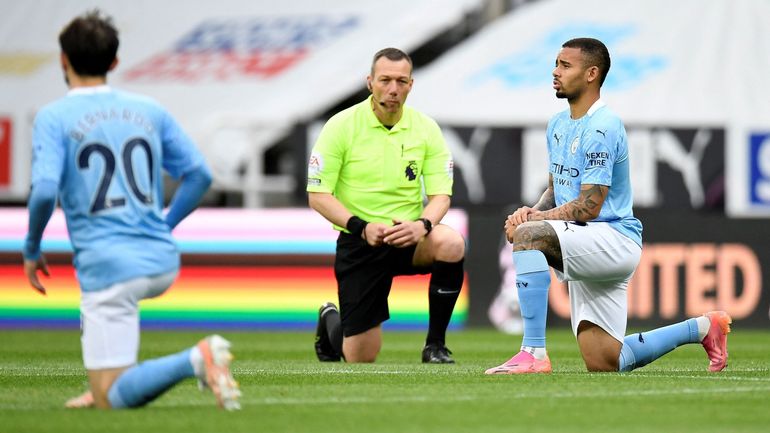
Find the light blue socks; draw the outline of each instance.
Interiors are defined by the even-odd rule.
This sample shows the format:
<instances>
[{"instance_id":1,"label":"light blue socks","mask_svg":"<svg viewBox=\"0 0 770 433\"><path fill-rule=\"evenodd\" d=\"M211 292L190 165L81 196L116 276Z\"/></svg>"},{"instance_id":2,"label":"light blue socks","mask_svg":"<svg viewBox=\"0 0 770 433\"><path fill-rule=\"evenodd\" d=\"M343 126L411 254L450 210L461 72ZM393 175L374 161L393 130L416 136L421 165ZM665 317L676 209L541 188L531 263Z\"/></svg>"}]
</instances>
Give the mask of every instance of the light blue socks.
<instances>
[{"instance_id":1,"label":"light blue socks","mask_svg":"<svg viewBox=\"0 0 770 433\"><path fill-rule=\"evenodd\" d=\"M114 409L139 407L148 403L179 382L183 380L194 376L194 370L190 358L191 348L179 353L143 362L125 371L113 384L108 393L108 398L111 405Z\"/></svg>"},{"instance_id":2,"label":"light blue socks","mask_svg":"<svg viewBox=\"0 0 770 433\"><path fill-rule=\"evenodd\" d=\"M516 283L518 291L520 305L524 326L524 334L522 345L537 348L544 348L548 302L548 291L550 283L550 277L549 266L543 253L538 250L513 251L513 260L516 272Z\"/></svg>"},{"instance_id":3,"label":"light blue socks","mask_svg":"<svg viewBox=\"0 0 770 433\"><path fill-rule=\"evenodd\" d=\"M619 358L619 371L630 371L650 363L681 345L691 343L699 343L703 337L699 334L698 319L693 318L685 321L646 332L629 335L625 337Z\"/></svg>"}]
</instances>

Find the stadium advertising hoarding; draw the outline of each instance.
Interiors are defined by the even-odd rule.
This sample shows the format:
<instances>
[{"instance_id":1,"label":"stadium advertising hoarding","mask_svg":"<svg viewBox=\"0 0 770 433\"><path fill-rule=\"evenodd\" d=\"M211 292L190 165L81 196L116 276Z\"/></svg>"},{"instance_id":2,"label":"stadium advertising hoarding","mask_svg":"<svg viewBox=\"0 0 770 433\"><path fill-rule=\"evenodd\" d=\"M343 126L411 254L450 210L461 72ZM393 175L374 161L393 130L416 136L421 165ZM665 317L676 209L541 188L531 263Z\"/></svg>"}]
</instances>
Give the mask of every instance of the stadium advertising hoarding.
<instances>
[{"instance_id":1,"label":"stadium advertising hoarding","mask_svg":"<svg viewBox=\"0 0 770 433\"><path fill-rule=\"evenodd\" d=\"M737 326L759 328L770 326L770 274L766 269L770 259L770 226L762 219L734 219L717 212L701 212L689 210L669 211L636 208L635 213L644 225L643 239L644 243L641 261L628 287L628 314L630 327L651 327L685 319L715 309L724 309L732 315ZM469 325L485 325L489 323L488 308L501 292L515 292L515 280L507 276L512 264L510 258L510 246L501 240L501 228L506 212L486 209L469 212L470 228L469 235L476 245L482 244L498 248L472 248L467 261L469 284L473 289L470 300ZM569 325L569 301L566 285L552 276L549 294L549 324ZM518 299L514 295L500 299Z\"/></svg>"},{"instance_id":2,"label":"stadium advertising hoarding","mask_svg":"<svg viewBox=\"0 0 770 433\"><path fill-rule=\"evenodd\" d=\"M11 141L12 127L11 118L0 116L0 190L5 190L9 188L12 174L11 153Z\"/></svg>"},{"instance_id":3,"label":"stadium advertising hoarding","mask_svg":"<svg viewBox=\"0 0 770 433\"><path fill-rule=\"evenodd\" d=\"M770 228L764 220L731 219L717 214L689 212L671 212L664 215L653 211L636 211L645 226L644 235L645 244L641 262L629 286L629 319L631 324L655 321L669 322L698 315L714 309L724 309L732 315L737 326L759 327L764 328L770 325L770 275L767 271L767 265L770 261ZM564 319L562 302L551 302L557 315Z\"/></svg>"},{"instance_id":4,"label":"stadium advertising hoarding","mask_svg":"<svg viewBox=\"0 0 770 433\"><path fill-rule=\"evenodd\" d=\"M658 176L664 169L679 177L674 187L685 186L684 204L691 209L709 208L708 190L717 197L721 188L728 216L770 216L767 197L761 193L770 171L770 151L763 151L770 126L770 92L760 71L770 70L770 57L754 54L765 50L762 41L770 40L770 30L759 17L770 16L770 3L758 0L736 2L685 0L674 2L655 0L640 2L584 1L578 9L568 0L539 1L514 9L415 74L415 85L409 103L433 116L453 140L459 173L473 171L461 181L501 168L487 162L474 166L489 142L501 139L494 135L507 128L523 128L522 137L511 137L512 142L538 140L540 152L512 155L506 161L513 165L510 176L523 177L513 185L523 185L522 200L530 200L529 187L521 183L534 182L516 167L538 167L545 146L544 129L550 116L566 108L566 101L556 99L550 84L554 61L563 41L576 37L596 37L607 44L612 56L612 66L602 91L602 98L623 119L629 132L635 179L640 206L669 207L671 191L667 190L669 183ZM490 198L479 194L478 185L468 185L470 201ZM691 19L693 10L699 10L698 19Z\"/></svg>"},{"instance_id":5,"label":"stadium advertising hoarding","mask_svg":"<svg viewBox=\"0 0 770 433\"><path fill-rule=\"evenodd\" d=\"M750 187L751 187L750 194L752 204L763 205L770 205L770 132L760 134L758 133L753 134L749 137L750 143Z\"/></svg>"},{"instance_id":6,"label":"stadium advertising hoarding","mask_svg":"<svg viewBox=\"0 0 770 433\"><path fill-rule=\"evenodd\" d=\"M631 160L632 185L636 207L648 208L722 210L725 204L725 132L724 128L649 127L633 125L627 127ZM535 203L547 185L548 176L545 146L545 126L518 127L468 126L442 125L442 132L453 155L454 165L454 183L452 205L460 207L507 207L516 203ZM307 147L300 152L304 161L322 128L322 122L313 122L307 129ZM770 182L770 160L757 170L756 183ZM297 196L305 197L304 187L296 191Z\"/></svg>"},{"instance_id":7,"label":"stadium advertising hoarding","mask_svg":"<svg viewBox=\"0 0 770 433\"><path fill-rule=\"evenodd\" d=\"M726 197L726 206L730 215L744 217L767 218L770 214L770 147L770 122L766 116L765 121L749 123L741 120L735 122L728 131L728 143L730 147L726 159L726 184L728 188L728 193Z\"/></svg>"},{"instance_id":8,"label":"stadium advertising hoarding","mask_svg":"<svg viewBox=\"0 0 770 433\"><path fill-rule=\"evenodd\" d=\"M336 242L336 233L328 222L311 209L247 210L198 209L177 227L174 234L182 253L183 266L178 279L169 291L159 298L143 301L141 311L143 328L222 328L271 330L314 329L319 307L324 302L337 299L337 289L332 266ZM16 208L0 209L0 328L78 327L80 293L71 263L71 246L67 236L63 215L59 210L55 213L44 235L42 247L51 265L51 278L42 278L49 292L44 298L30 287L22 271L19 254L26 231L27 210ZM392 329L426 329L428 318L428 276L396 277L389 301L391 318L385 326ZM449 327L455 329L463 327L467 319L469 286L465 283ZM443 221L467 236L467 217L463 211L452 209Z\"/></svg>"},{"instance_id":9,"label":"stadium advertising hoarding","mask_svg":"<svg viewBox=\"0 0 770 433\"><path fill-rule=\"evenodd\" d=\"M250 329L312 329L320 303L337 298L332 266L336 233L325 220L309 209L253 210L199 209L174 231L183 254L183 268L179 280L165 296L144 302L141 316L148 327L226 327ZM717 308L729 311L741 326L764 327L770 325L770 274L764 270L770 261L770 228L761 219L736 220L717 213L683 211L636 210L644 225L644 248L641 262L629 288L629 326L646 326L666 323ZM71 264L71 251L62 215L58 210L46 231L42 246L52 264L52 278L43 280L50 290L46 298L31 290L21 270L19 254L26 229L26 210L5 208L0 213L0 326L15 327L55 326L78 327L79 292ZM462 211L453 208L443 222L457 228L468 239L467 278L453 317L452 327L489 326L487 310L497 292L512 280L503 278L511 263L510 248L501 240L504 212L495 207ZM424 328L427 322L427 276L397 277L390 299L392 318L388 326L401 329ZM550 322L561 326L570 323L566 287L554 278L550 295Z\"/></svg>"},{"instance_id":10,"label":"stadium advertising hoarding","mask_svg":"<svg viewBox=\"0 0 770 433\"><path fill-rule=\"evenodd\" d=\"M721 128L699 128L643 127L632 125L627 128L631 158L632 184L636 207L675 209L722 209L724 202L724 173L725 131ZM548 177L544 127L491 127L485 126L465 127L443 126L443 133L453 153L456 171L453 204L465 206L505 206L515 203L535 203L547 185Z\"/></svg>"}]
</instances>

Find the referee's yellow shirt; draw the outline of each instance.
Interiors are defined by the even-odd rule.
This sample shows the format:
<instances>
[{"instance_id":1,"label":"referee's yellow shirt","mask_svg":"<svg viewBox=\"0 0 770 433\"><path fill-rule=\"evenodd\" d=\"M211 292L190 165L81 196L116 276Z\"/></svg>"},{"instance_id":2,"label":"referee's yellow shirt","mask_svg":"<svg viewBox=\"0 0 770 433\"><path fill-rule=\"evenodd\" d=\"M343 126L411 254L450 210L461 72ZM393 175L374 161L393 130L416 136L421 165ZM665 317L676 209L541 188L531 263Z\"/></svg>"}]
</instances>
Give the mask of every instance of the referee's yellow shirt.
<instances>
[{"instance_id":1,"label":"referee's yellow shirt","mask_svg":"<svg viewBox=\"0 0 770 433\"><path fill-rule=\"evenodd\" d=\"M324 126L309 157L307 191L331 193L353 214L369 222L392 223L392 219L413 220L420 217L423 209L423 186L426 195L451 195L453 180L453 161L437 123L433 119L405 105L401 119L389 130L378 120L372 109L371 96L366 100L336 114Z\"/></svg>"}]
</instances>

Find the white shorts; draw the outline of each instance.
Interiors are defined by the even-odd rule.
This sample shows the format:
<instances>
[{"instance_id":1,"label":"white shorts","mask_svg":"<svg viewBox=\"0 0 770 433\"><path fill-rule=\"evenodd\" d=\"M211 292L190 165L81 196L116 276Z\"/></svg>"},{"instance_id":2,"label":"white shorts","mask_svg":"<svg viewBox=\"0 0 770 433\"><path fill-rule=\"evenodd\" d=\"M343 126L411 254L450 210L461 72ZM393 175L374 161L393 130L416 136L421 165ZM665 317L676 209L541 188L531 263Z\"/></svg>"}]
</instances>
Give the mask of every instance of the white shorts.
<instances>
[{"instance_id":1,"label":"white shorts","mask_svg":"<svg viewBox=\"0 0 770 433\"><path fill-rule=\"evenodd\" d=\"M143 277L119 283L99 291L83 292L81 298L81 341L84 364L87 370L95 370L130 366L137 362L139 343L139 321L138 302L143 299L155 297L165 292L172 284L179 272L173 272L151 277Z\"/></svg>"},{"instance_id":2,"label":"white shorts","mask_svg":"<svg viewBox=\"0 0 770 433\"><path fill-rule=\"evenodd\" d=\"M625 335L627 322L627 290L628 283L639 262L641 255L641 247L632 240L611 227L607 222L589 222L585 226L565 221L547 220L556 232L560 242L564 268L563 272L555 271L559 280L568 282L571 311L571 323L575 336L581 321L587 321L598 325L621 343Z\"/></svg>"}]
</instances>

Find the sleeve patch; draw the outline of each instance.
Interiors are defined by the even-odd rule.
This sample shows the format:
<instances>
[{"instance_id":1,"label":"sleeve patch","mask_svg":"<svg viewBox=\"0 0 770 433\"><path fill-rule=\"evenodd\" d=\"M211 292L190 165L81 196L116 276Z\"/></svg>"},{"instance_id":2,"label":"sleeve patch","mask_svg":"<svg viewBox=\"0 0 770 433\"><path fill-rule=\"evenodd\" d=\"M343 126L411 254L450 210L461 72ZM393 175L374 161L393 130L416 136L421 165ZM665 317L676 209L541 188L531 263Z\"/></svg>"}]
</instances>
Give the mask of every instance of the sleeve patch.
<instances>
[{"instance_id":1,"label":"sleeve patch","mask_svg":"<svg viewBox=\"0 0 770 433\"><path fill-rule=\"evenodd\" d=\"M312 151L308 164L308 178L319 178L320 174L323 169L323 159L321 155Z\"/></svg>"}]
</instances>

